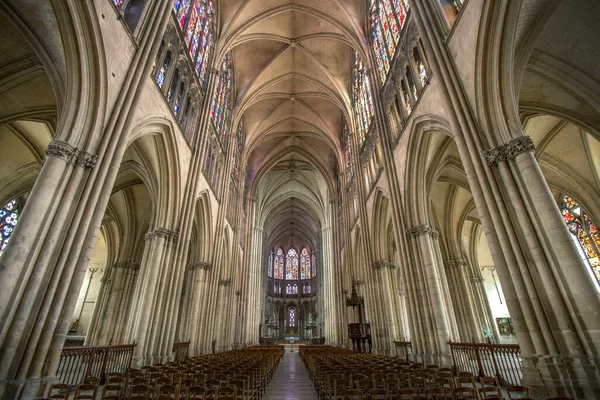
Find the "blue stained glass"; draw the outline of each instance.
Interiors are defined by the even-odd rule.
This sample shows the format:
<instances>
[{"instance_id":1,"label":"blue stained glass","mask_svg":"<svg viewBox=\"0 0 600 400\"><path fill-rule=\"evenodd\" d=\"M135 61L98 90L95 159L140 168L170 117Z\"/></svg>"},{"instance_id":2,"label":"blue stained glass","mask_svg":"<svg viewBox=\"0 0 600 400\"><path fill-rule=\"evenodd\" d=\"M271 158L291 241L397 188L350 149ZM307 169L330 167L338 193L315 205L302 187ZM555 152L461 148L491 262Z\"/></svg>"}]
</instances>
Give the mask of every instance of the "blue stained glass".
<instances>
[{"instance_id":1,"label":"blue stained glass","mask_svg":"<svg viewBox=\"0 0 600 400\"><path fill-rule=\"evenodd\" d=\"M20 211L19 209L19 205L16 200L12 200L5 205L0 210L0 254L2 253L7 245L14 230L18 222L19 215Z\"/></svg>"}]
</instances>

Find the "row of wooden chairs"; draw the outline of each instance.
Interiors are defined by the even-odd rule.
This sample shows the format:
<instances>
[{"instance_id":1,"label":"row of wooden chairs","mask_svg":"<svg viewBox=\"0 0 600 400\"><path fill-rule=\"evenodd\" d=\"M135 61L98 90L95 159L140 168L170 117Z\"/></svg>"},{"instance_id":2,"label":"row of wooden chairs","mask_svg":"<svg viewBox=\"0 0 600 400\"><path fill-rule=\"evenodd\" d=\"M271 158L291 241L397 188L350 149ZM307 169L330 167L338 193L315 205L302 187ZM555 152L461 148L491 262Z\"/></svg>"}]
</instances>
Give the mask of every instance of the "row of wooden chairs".
<instances>
[{"instance_id":1,"label":"row of wooden chairs","mask_svg":"<svg viewBox=\"0 0 600 400\"><path fill-rule=\"evenodd\" d=\"M48 398L55 399L95 399L98 392L100 392L100 398L106 400L221 400L259 400L272 376L284 352L282 346L261 346L221 353L200 356L176 362L143 367L139 370L131 369L126 372L112 372L107 374L103 386L99 388L99 379L95 377L87 377L82 384L74 388L60 383L53 385ZM84 391L92 388L88 385L94 386L94 393L88 394ZM69 397L72 393L76 397Z\"/></svg>"},{"instance_id":2,"label":"row of wooden chairs","mask_svg":"<svg viewBox=\"0 0 600 400\"><path fill-rule=\"evenodd\" d=\"M361 399L384 400L424 399L439 400L459 399L484 400L531 400L529 388L522 386L501 387L496 377L475 377L469 372L457 372L451 368L443 368L436 365L426 365L408 362L397 358L356 352L347 349L322 346L306 346L300 349L300 355L308 370L320 399L325 400L357 400ZM552 400L565 400L565 398L553 398Z\"/></svg>"}]
</instances>

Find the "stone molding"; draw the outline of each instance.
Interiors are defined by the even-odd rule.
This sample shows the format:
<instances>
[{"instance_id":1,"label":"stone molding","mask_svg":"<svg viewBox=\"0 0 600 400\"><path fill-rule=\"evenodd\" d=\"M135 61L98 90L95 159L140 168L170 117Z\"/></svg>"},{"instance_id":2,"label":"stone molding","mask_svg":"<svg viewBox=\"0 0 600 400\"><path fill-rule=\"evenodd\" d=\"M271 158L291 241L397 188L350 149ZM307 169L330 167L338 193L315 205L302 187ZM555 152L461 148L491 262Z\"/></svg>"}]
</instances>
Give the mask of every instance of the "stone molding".
<instances>
[{"instance_id":1,"label":"stone molding","mask_svg":"<svg viewBox=\"0 0 600 400\"><path fill-rule=\"evenodd\" d=\"M501 162L511 160L519 154L530 151L535 151L535 147L532 139L528 136L522 136L512 140L506 144L484 151L484 157L489 166L497 165Z\"/></svg>"},{"instance_id":2,"label":"stone molding","mask_svg":"<svg viewBox=\"0 0 600 400\"><path fill-rule=\"evenodd\" d=\"M211 263L199 261L199 262L188 263L188 269L191 270L200 269L208 271L212 270L212 265Z\"/></svg>"},{"instance_id":3,"label":"stone molding","mask_svg":"<svg viewBox=\"0 0 600 400\"><path fill-rule=\"evenodd\" d=\"M372 267L375 269L382 269L384 268L395 269L396 267L394 263L390 261L386 260L379 260L372 263Z\"/></svg>"},{"instance_id":4,"label":"stone molding","mask_svg":"<svg viewBox=\"0 0 600 400\"><path fill-rule=\"evenodd\" d=\"M134 262L130 262L126 261L127 262L118 262L114 264L113 263L113 268L118 268L127 269L135 271L139 270L140 266L138 263Z\"/></svg>"},{"instance_id":5,"label":"stone molding","mask_svg":"<svg viewBox=\"0 0 600 400\"><path fill-rule=\"evenodd\" d=\"M444 266L447 268L456 268L463 267L467 265L467 262L464 260L458 259L454 260L450 259L443 262Z\"/></svg>"},{"instance_id":6,"label":"stone molding","mask_svg":"<svg viewBox=\"0 0 600 400\"><path fill-rule=\"evenodd\" d=\"M71 164L86 169L92 169L95 167L97 160L97 155L93 155L85 151L76 148L65 142L57 140L52 140L45 151L46 158L53 156L61 158Z\"/></svg>"},{"instance_id":7,"label":"stone molding","mask_svg":"<svg viewBox=\"0 0 600 400\"><path fill-rule=\"evenodd\" d=\"M439 234L435 229L426 224L422 224L412 228L406 229L406 234L410 237L416 237L427 234L434 238L438 238Z\"/></svg>"},{"instance_id":8,"label":"stone molding","mask_svg":"<svg viewBox=\"0 0 600 400\"><path fill-rule=\"evenodd\" d=\"M480 284L481 284L486 280L481 276L477 277L471 277L470 280L473 285Z\"/></svg>"},{"instance_id":9,"label":"stone molding","mask_svg":"<svg viewBox=\"0 0 600 400\"><path fill-rule=\"evenodd\" d=\"M163 238L168 241L176 241L179 235L179 231L169 229L160 227L157 227L152 230L148 231L144 236L144 240L147 241L154 239L155 237L159 237Z\"/></svg>"},{"instance_id":10,"label":"stone molding","mask_svg":"<svg viewBox=\"0 0 600 400\"><path fill-rule=\"evenodd\" d=\"M232 281L231 278L227 278L229 279L220 279L218 283L221 286L227 287L227 286L231 285Z\"/></svg>"}]
</instances>

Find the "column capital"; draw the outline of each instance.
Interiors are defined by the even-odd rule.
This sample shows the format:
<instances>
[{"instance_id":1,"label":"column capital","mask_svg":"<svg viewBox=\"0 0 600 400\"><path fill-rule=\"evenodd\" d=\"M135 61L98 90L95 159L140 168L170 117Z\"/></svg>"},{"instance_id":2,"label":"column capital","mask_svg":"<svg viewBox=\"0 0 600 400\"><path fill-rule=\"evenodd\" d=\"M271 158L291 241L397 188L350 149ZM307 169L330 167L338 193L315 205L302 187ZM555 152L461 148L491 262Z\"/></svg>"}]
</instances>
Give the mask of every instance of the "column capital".
<instances>
[{"instance_id":1,"label":"column capital","mask_svg":"<svg viewBox=\"0 0 600 400\"><path fill-rule=\"evenodd\" d=\"M200 261L198 262L190 262L188 265L188 270L191 270L200 269L208 271L212 270L212 264L207 262Z\"/></svg>"},{"instance_id":2,"label":"column capital","mask_svg":"<svg viewBox=\"0 0 600 400\"><path fill-rule=\"evenodd\" d=\"M386 260L379 260L372 263L372 267L375 269L382 269L384 268L395 269L396 267L394 263L390 261Z\"/></svg>"},{"instance_id":3,"label":"column capital","mask_svg":"<svg viewBox=\"0 0 600 400\"><path fill-rule=\"evenodd\" d=\"M417 237L423 235L429 235L434 238L438 238L439 234L435 229L426 224L422 224L405 230L407 236L412 237Z\"/></svg>"},{"instance_id":4,"label":"column capital","mask_svg":"<svg viewBox=\"0 0 600 400\"><path fill-rule=\"evenodd\" d=\"M497 165L501 162L511 160L519 154L530 151L535 151L535 145L530 137L525 135L512 140L506 144L484 151L483 155L488 165Z\"/></svg>"},{"instance_id":5,"label":"column capital","mask_svg":"<svg viewBox=\"0 0 600 400\"><path fill-rule=\"evenodd\" d=\"M113 268L118 268L134 270L139 270L140 267L138 263L129 261L121 261L123 262L118 262L113 264Z\"/></svg>"},{"instance_id":6,"label":"column capital","mask_svg":"<svg viewBox=\"0 0 600 400\"><path fill-rule=\"evenodd\" d=\"M443 263L446 268L459 268L467 265L467 263L465 260L459 259L448 259L450 260L445 260Z\"/></svg>"},{"instance_id":7,"label":"column capital","mask_svg":"<svg viewBox=\"0 0 600 400\"><path fill-rule=\"evenodd\" d=\"M82 150L79 150L67 143L59 140L52 140L45 151L45 159L49 157L58 157L73 165L86 169L92 169L95 167L97 160L97 156Z\"/></svg>"},{"instance_id":8,"label":"column capital","mask_svg":"<svg viewBox=\"0 0 600 400\"><path fill-rule=\"evenodd\" d=\"M230 278L226 279L220 279L218 283L221 286L227 287L227 286L231 285L232 281L232 279Z\"/></svg>"},{"instance_id":9,"label":"column capital","mask_svg":"<svg viewBox=\"0 0 600 400\"><path fill-rule=\"evenodd\" d=\"M179 235L179 231L160 227L157 227L152 230L149 230L144 236L144 240L147 241L154 239L156 237L161 237L169 241L176 241Z\"/></svg>"}]
</instances>

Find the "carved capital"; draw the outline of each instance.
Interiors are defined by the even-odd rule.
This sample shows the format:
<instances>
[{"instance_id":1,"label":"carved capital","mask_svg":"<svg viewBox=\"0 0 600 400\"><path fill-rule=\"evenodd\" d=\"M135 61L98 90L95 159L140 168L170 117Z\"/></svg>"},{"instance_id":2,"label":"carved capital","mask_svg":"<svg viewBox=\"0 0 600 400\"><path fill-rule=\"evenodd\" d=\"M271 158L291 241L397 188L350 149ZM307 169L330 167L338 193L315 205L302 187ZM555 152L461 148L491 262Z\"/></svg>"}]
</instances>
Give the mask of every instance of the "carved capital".
<instances>
[{"instance_id":1,"label":"carved capital","mask_svg":"<svg viewBox=\"0 0 600 400\"><path fill-rule=\"evenodd\" d=\"M208 271L212 270L212 265L211 263L199 261L200 262L195 262L188 264L188 269L192 270L199 269L205 270Z\"/></svg>"},{"instance_id":2,"label":"carved capital","mask_svg":"<svg viewBox=\"0 0 600 400\"><path fill-rule=\"evenodd\" d=\"M231 278L227 278L229 279L220 279L218 283L221 286L227 287L227 286L231 285L232 281Z\"/></svg>"},{"instance_id":3,"label":"carved capital","mask_svg":"<svg viewBox=\"0 0 600 400\"><path fill-rule=\"evenodd\" d=\"M70 162L72 158L76 151L76 149L70 145L68 143L56 140L52 140L48 146L45 152L47 158L48 157L53 156L61 158L68 162Z\"/></svg>"},{"instance_id":4,"label":"carved capital","mask_svg":"<svg viewBox=\"0 0 600 400\"><path fill-rule=\"evenodd\" d=\"M501 162L511 160L519 154L530 151L535 151L535 147L532 139L528 136L522 136L510 141L509 143L484 151L484 158L489 165L497 165Z\"/></svg>"},{"instance_id":5,"label":"carved capital","mask_svg":"<svg viewBox=\"0 0 600 400\"><path fill-rule=\"evenodd\" d=\"M95 166L97 162L97 155L93 155L87 152L83 151L79 151L76 157L75 165L82 168L87 169L93 169Z\"/></svg>"},{"instance_id":6,"label":"carved capital","mask_svg":"<svg viewBox=\"0 0 600 400\"><path fill-rule=\"evenodd\" d=\"M157 237L159 238L163 238L168 241L175 241L179 235L178 231L160 227L157 227L152 230L147 232L144 237L144 240L147 241L151 240Z\"/></svg>"},{"instance_id":7,"label":"carved capital","mask_svg":"<svg viewBox=\"0 0 600 400\"><path fill-rule=\"evenodd\" d=\"M412 228L406 229L406 232L407 236L412 237L416 237L427 234L428 235L435 238L439 236L438 232L427 224L422 224Z\"/></svg>"},{"instance_id":8,"label":"carved capital","mask_svg":"<svg viewBox=\"0 0 600 400\"><path fill-rule=\"evenodd\" d=\"M134 262L126 261L122 262L118 262L113 265L113 268L118 269L118 268L127 269L135 271L139 270L140 267L138 263Z\"/></svg>"},{"instance_id":9,"label":"carved capital","mask_svg":"<svg viewBox=\"0 0 600 400\"><path fill-rule=\"evenodd\" d=\"M467 265L467 262L464 260L457 259L459 260L448 260L444 261L444 266L447 268L458 268L463 267Z\"/></svg>"},{"instance_id":10,"label":"carved capital","mask_svg":"<svg viewBox=\"0 0 600 400\"><path fill-rule=\"evenodd\" d=\"M382 269L384 268L395 269L396 267L393 262L386 260L379 260L372 263L372 267L375 269Z\"/></svg>"}]
</instances>

